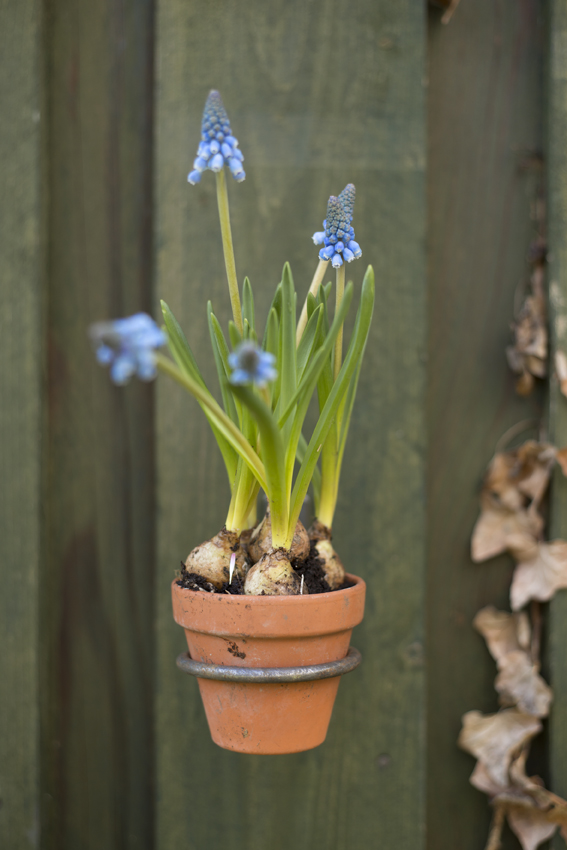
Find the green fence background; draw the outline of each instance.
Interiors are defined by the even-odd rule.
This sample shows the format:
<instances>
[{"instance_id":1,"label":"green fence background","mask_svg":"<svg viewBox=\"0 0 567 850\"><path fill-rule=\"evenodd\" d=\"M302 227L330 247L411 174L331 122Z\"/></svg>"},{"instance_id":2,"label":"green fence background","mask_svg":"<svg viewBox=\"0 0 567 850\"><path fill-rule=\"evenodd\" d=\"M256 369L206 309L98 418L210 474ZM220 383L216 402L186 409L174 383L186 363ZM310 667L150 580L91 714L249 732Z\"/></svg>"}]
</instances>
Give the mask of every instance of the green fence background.
<instances>
[{"instance_id":1,"label":"green fence background","mask_svg":"<svg viewBox=\"0 0 567 850\"><path fill-rule=\"evenodd\" d=\"M173 850L266 850L475 850L484 846L490 814L484 797L467 784L474 761L455 746L463 712L496 709L493 664L470 620L483 604L505 605L513 564L506 558L475 567L467 554L482 474L500 435L518 420L546 417L557 444L567 444L567 407L552 382L550 395L519 399L504 357L516 290L528 277L526 255L535 230L531 211L540 174L523 164L544 151L549 201L550 275L567 299L567 5L564 0L462 0L448 26L419 0L271 0L0 0L0 294L0 481L0 683L0 846L15 850ZM178 315L196 351L208 346L203 306L210 297L221 315L227 304L212 182L189 190L185 178L194 154L202 105L211 87L220 88L246 157L247 181L230 189L238 272L251 276L262 317L284 261L290 260L299 292L306 291L316 260L309 234L319 226L327 197L349 181L357 183L357 236L377 275L377 309L352 427L334 539L349 568L369 581L366 618L355 635L365 663L341 688L326 744L313 752L283 757L240 756L211 744L195 682L177 671L174 661L185 639L170 617L169 585L180 559L222 524L226 495L220 460L197 407L166 383L115 389L94 362L85 331L93 320L156 308L163 296ZM547 668L556 696L546 747L536 756L554 791L567 795L567 598L563 592L550 607ZM554 535L567 536L567 485L556 481L552 498ZM567 326L556 303L553 327L558 343Z\"/></svg>"}]
</instances>

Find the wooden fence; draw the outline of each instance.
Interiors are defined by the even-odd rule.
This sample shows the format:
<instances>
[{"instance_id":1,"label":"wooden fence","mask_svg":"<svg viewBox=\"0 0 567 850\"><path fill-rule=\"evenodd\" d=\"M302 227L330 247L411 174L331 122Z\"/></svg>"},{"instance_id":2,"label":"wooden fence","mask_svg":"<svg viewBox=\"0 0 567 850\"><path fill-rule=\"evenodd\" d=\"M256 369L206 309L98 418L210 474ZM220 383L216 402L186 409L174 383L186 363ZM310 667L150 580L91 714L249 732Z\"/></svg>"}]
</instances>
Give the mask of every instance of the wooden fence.
<instances>
[{"instance_id":1,"label":"wooden fence","mask_svg":"<svg viewBox=\"0 0 567 850\"><path fill-rule=\"evenodd\" d=\"M482 474L500 435L516 422L548 416L557 443L567 444L567 406L552 383L549 406L543 391L521 400L504 358L516 291L527 279L526 255L535 230L531 214L539 176L524 163L545 151L552 278L567 299L567 6L560 0L462 0L448 27L419 0L360 0L342 5L332 0L89 0L1 0L0 5L0 285L1 289L0 432L0 637L0 845L8 850L173 850L267 850L475 850L483 848L490 814L484 797L467 784L474 761L455 746L464 711L496 709L492 661L470 621L482 604L506 605L512 563L506 557L475 567L467 554ZM356 234L377 277L377 309L355 413L335 529L335 542L350 568L369 581L366 619L355 635L365 663L341 688L326 744L312 752L280 757L242 756L212 745L195 683L174 667L185 638L171 620L169 584L182 557L221 525L227 496L220 460L197 406L166 383L115 389L94 362L85 332L90 321L145 310L157 315L160 296L172 306L197 351L208 347L204 308L209 297L224 320L227 303L212 181L191 190L184 179L194 155L203 100L213 86L221 90L246 157L247 181L231 192L237 267L252 279L262 317L284 261L290 260L298 289L305 292L316 261L310 236L321 220L327 197L351 180L357 185ZM561 593L550 607L547 666L557 696L540 767L557 793L567 795L567 594ZM554 535L567 536L567 485L557 481L552 496ZM559 343L567 324L555 321Z\"/></svg>"}]
</instances>

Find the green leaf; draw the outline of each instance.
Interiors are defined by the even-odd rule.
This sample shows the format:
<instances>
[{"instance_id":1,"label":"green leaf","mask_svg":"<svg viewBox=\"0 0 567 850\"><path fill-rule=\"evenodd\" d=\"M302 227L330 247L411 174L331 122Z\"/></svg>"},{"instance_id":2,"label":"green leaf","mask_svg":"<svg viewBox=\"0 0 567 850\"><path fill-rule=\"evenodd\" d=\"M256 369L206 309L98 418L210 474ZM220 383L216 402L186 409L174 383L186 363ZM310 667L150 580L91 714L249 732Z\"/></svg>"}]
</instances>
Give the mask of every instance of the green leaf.
<instances>
[{"instance_id":1,"label":"green leaf","mask_svg":"<svg viewBox=\"0 0 567 850\"><path fill-rule=\"evenodd\" d=\"M277 367L279 344L279 321L276 311L273 307L269 313L262 346L263 350L272 354L276 359L276 369ZM270 393L272 410L276 407L279 396L279 382L276 378L276 381L270 385Z\"/></svg>"},{"instance_id":2,"label":"green leaf","mask_svg":"<svg viewBox=\"0 0 567 850\"><path fill-rule=\"evenodd\" d=\"M290 423L286 433L286 479L291 487L291 482L298 443L313 392L321 371L329 357L339 331L343 324L351 302L353 293L353 286L351 282L345 290L344 296L325 341L305 371L305 375L297 392L297 406L294 414L290 418ZM294 402L290 402L289 410ZM280 429L282 425L281 419L279 423Z\"/></svg>"},{"instance_id":3,"label":"green leaf","mask_svg":"<svg viewBox=\"0 0 567 850\"><path fill-rule=\"evenodd\" d=\"M317 301L311 292L309 292L306 299L307 307L307 316L309 320L317 306Z\"/></svg>"},{"instance_id":4,"label":"green leaf","mask_svg":"<svg viewBox=\"0 0 567 850\"><path fill-rule=\"evenodd\" d=\"M279 322L276 310L272 308L269 313L262 345L263 350L270 353L277 358L279 343Z\"/></svg>"},{"instance_id":5,"label":"green leaf","mask_svg":"<svg viewBox=\"0 0 567 850\"><path fill-rule=\"evenodd\" d=\"M200 382L203 387L206 386L201 374L195 358L187 340L179 324L165 301L160 301L171 352L179 366L196 380Z\"/></svg>"},{"instance_id":6,"label":"green leaf","mask_svg":"<svg viewBox=\"0 0 567 850\"><path fill-rule=\"evenodd\" d=\"M341 369L314 430L298 474L292 494L290 517L290 525L296 523L322 446L353 375L363 357L371 322L374 303L374 270L369 266L364 277L359 308L351 341Z\"/></svg>"},{"instance_id":7,"label":"green leaf","mask_svg":"<svg viewBox=\"0 0 567 850\"><path fill-rule=\"evenodd\" d=\"M318 467L315 466L311 480L311 484L313 491L315 514L317 516L320 502L321 482L321 473ZM308 444L303 434L301 434L298 443L296 454L297 459L300 465L302 464L307 450Z\"/></svg>"},{"instance_id":8,"label":"green leaf","mask_svg":"<svg viewBox=\"0 0 567 850\"><path fill-rule=\"evenodd\" d=\"M237 348L242 341L242 337L239 331L234 322L235 321L230 320L228 325L230 342L233 350Z\"/></svg>"},{"instance_id":9,"label":"green leaf","mask_svg":"<svg viewBox=\"0 0 567 850\"><path fill-rule=\"evenodd\" d=\"M226 381L230 374L230 368L228 362L229 350L220 325L216 317L212 311L212 305L210 300L207 305L209 330L215 363L217 370L218 378L223 401L224 410L234 423L238 426L239 422L239 418L233 397L226 385Z\"/></svg>"},{"instance_id":10,"label":"green leaf","mask_svg":"<svg viewBox=\"0 0 567 850\"><path fill-rule=\"evenodd\" d=\"M205 408L207 417L235 451L250 467L262 488L266 488L266 477L264 465L254 449L212 396L202 385L191 376L186 373L166 357L158 352L155 356L157 367L179 383Z\"/></svg>"},{"instance_id":11,"label":"green leaf","mask_svg":"<svg viewBox=\"0 0 567 850\"><path fill-rule=\"evenodd\" d=\"M322 314L322 307L320 304L312 313L309 319L297 349L297 380L300 382L306 367L313 352L314 345L319 337L320 330L323 317Z\"/></svg>"},{"instance_id":12,"label":"green leaf","mask_svg":"<svg viewBox=\"0 0 567 850\"><path fill-rule=\"evenodd\" d=\"M279 377L279 399L278 404L283 407L287 406L296 389L296 342L295 337L296 327L295 295L292 275L289 263L285 262L282 279L282 299L280 329L280 341L278 363L281 373Z\"/></svg>"},{"instance_id":13,"label":"green leaf","mask_svg":"<svg viewBox=\"0 0 567 850\"><path fill-rule=\"evenodd\" d=\"M255 322L254 299L251 285L248 277L245 277L243 287L243 294L242 309L243 319L248 321L251 328L255 330Z\"/></svg>"},{"instance_id":14,"label":"green leaf","mask_svg":"<svg viewBox=\"0 0 567 850\"><path fill-rule=\"evenodd\" d=\"M274 295L270 308L275 310L279 320L281 315L282 303L282 283L280 282L277 286Z\"/></svg>"},{"instance_id":15,"label":"green leaf","mask_svg":"<svg viewBox=\"0 0 567 850\"><path fill-rule=\"evenodd\" d=\"M332 358L333 352L330 352L328 357L321 371L317 385L319 410L322 411L333 386L333 375Z\"/></svg>"},{"instance_id":16,"label":"green leaf","mask_svg":"<svg viewBox=\"0 0 567 850\"><path fill-rule=\"evenodd\" d=\"M250 340L257 344L257 336L255 331L252 327L248 321L248 319L244 319L244 332L243 336L244 340Z\"/></svg>"},{"instance_id":17,"label":"green leaf","mask_svg":"<svg viewBox=\"0 0 567 850\"><path fill-rule=\"evenodd\" d=\"M284 444L282 436L271 411L262 399L252 390L248 387L231 385L231 390L248 408L256 419L260 436L267 486L265 490L269 500L272 529L272 539L274 547L286 545L288 534L288 497L285 476L285 461Z\"/></svg>"},{"instance_id":18,"label":"green leaf","mask_svg":"<svg viewBox=\"0 0 567 850\"><path fill-rule=\"evenodd\" d=\"M362 357L350 381L345 401L343 413L340 424L340 430L338 450L337 468L339 473L342 462L342 459L346 442L359 379L362 363Z\"/></svg>"},{"instance_id":19,"label":"green leaf","mask_svg":"<svg viewBox=\"0 0 567 850\"><path fill-rule=\"evenodd\" d=\"M213 398L207 388L190 347L182 330L167 304L163 300L161 304L170 350L177 364L183 373L197 382L208 395ZM236 453L216 426L206 405L199 402L208 420L222 455L225 465L230 486L232 488L236 473L237 465L237 458Z\"/></svg>"},{"instance_id":20,"label":"green leaf","mask_svg":"<svg viewBox=\"0 0 567 850\"><path fill-rule=\"evenodd\" d=\"M338 333L345 320L353 295L353 285L350 281L345 290L342 302L335 316L331 327L317 353L310 360L295 393L290 400L287 407L280 416L278 422L279 427L282 428L290 415L295 405L299 402L305 403L305 398L308 406L311 395L327 360L331 353Z\"/></svg>"}]
</instances>

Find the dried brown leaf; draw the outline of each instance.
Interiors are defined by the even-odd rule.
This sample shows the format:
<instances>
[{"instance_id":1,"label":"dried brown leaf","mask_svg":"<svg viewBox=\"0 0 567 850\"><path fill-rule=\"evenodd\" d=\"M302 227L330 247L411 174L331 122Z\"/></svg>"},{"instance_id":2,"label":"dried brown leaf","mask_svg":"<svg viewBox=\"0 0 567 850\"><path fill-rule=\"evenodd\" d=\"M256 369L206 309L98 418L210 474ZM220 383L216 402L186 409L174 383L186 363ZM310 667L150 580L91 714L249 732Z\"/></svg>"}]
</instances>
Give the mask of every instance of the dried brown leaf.
<instances>
[{"instance_id":1,"label":"dried brown leaf","mask_svg":"<svg viewBox=\"0 0 567 850\"><path fill-rule=\"evenodd\" d=\"M509 770L510 780L506 785L497 784L482 763L478 761L472 774L469 779L470 783L476 788L489 796L492 800L496 798L499 802L511 803L517 803L521 802L527 805L533 805L534 801L529 792L525 790L522 786L514 786L513 781L512 772L516 761L514 760ZM526 782L529 784L530 780L525 777Z\"/></svg>"},{"instance_id":2,"label":"dried brown leaf","mask_svg":"<svg viewBox=\"0 0 567 850\"><path fill-rule=\"evenodd\" d=\"M471 542L472 558L475 562L484 561L507 550L524 560L535 555L533 545L542 533L544 522L537 508L548 486L557 451L552 445L529 440L513 451L496 453L488 468L481 495L481 514L474 528Z\"/></svg>"},{"instance_id":3,"label":"dried brown leaf","mask_svg":"<svg viewBox=\"0 0 567 850\"><path fill-rule=\"evenodd\" d=\"M536 803L540 810L545 811L550 822L567 825L567 801L559 797L552 792L546 789L542 779L537 776L528 777L525 772L525 764L529 749L524 748L510 766L509 774L513 787L514 792L518 791L528 796L530 800Z\"/></svg>"},{"instance_id":4,"label":"dried brown leaf","mask_svg":"<svg viewBox=\"0 0 567 850\"><path fill-rule=\"evenodd\" d=\"M518 491L517 480L519 469L516 451L496 453L489 464L484 480L482 494L487 494L497 499L496 503L501 507L516 511L524 507L526 501Z\"/></svg>"},{"instance_id":5,"label":"dried brown leaf","mask_svg":"<svg viewBox=\"0 0 567 850\"><path fill-rule=\"evenodd\" d=\"M542 727L538 719L512 708L490 715L483 715L478 711L467 712L462 718L463 726L458 740L459 746L479 759L494 782L503 787L508 786L508 771L514 753L526 742L539 732Z\"/></svg>"},{"instance_id":6,"label":"dried brown leaf","mask_svg":"<svg viewBox=\"0 0 567 850\"><path fill-rule=\"evenodd\" d=\"M537 666L533 665L525 650L511 651L503 657L500 664L501 670L495 681L495 688L500 693L501 704L507 706L516 705L520 711L539 717L547 717L552 699L552 692L538 672Z\"/></svg>"},{"instance_id":7,"label":"dried brown leaf","mask_svg":"<svg viewBox=\"0 0 567 850\"><path fill-rule=\"evenodd\" d=\"M531 394L535 384L535 380L530 371L524 370L515 383L515 388L518 395L525 397Z\"/></svg>"},{"instance_id":8,"label":"dried brown leaf","mask_svg":"<svg viewBox=\"0 0 567 850\"><path fill-rule=\"evenodd\" d=\"M484 495L481 500L482 512L475 525L472 536L471 545L471 557L475 563L481 562L509 550L524 552L530 552L533 546L534 540L541 534L543 527L543 520L537 511L521 509L517 510L510 510L499 506L497 502L488 495Z\"/></svg>"},{"instance_id":9,"label":"dried brown leaf","mask_svg":"<svg viewBox=\"0 0 567 850\"><path fill-rule=\"evenodd\" d=\"M526 553L526 557L521 557L514 573L511 589L511 607L516 612L531 600L548 601L558 589L567 588L567 541L557 540L550 543L538 543L534 552Z\"/></svg>"},{"instance_id":10,"label":"dried brown leaf","mask_svg":"<svg viewBox=\"0 0 567 850\"><path fill-rule=\"evenodd\" d=\"M441 18L441 24L445 25L449 24L456 9L459 4L460 0L449 0L449 3L443 2L443 6L447 6L446 10Z\"/></svg>"},{"instance_id":11,"label":"dried brown leaf","mask_svg":"<svg viewBox=\"0 0 567 850\"><path fill-rule=\"evenodd\" d=\"M560 467L562 471L563 475L567 476L567 447L562 448L556 451L556 460Z\"/></svg>"},{"instance_id":12,"label":"dried brown leaf","mask_svg":"<svg viewBox=\"0 0 567 850\"><path fill-rule=\"evenodd\" d=\"M548 485L551 471L555 461L556 451L555 447L548 443L541 443L534 440L528 440L516 449L506 452L497 452L488 467L483 486L483 494L487 493L498 497L500 505L511 510L515 510L527 506L525 496L532 500L540 500Z\"/></svg>"},{"instance_id":13,"label":"dried brown leaf","mask_svg":"<svg viewBox=\"0 0 567 850\"><path fill-rule=\"evenodd\" d=\"M533 501L539 502L547 489L552 469L555 463L556 451L555 447L546 443L538 443L534 441L528 441L521 446L515 452L518 464L518 468L515 478L519 490Z\"/></svg>"},{"instance_id":14,"label":"dried brown leaf","mask_svg":"<svg viewBox=\"0 0 567 850\"><path fill-rule=\"evenodd\" d=\"M475 768L468 781L476 788L487 795L491 798L503 791L506 787L499 784L494 780L481 761L477 761Z\"/></svg>"},{"instance_id":15,"label":"dried brown leaf","mask_svg":"<svg viewBox=\"0 0 567 850\"><path fill-rule=\"evenodd\" d=\"M543 286L543 264L537 264L534 269L531 280L532 294L527 297L516 321L512 326L515 339L513 345L508 347L506 351L508 362L512 371L522 376L518 382L517 389L520 394L527 395L533 387L533 381L530 376L542 377L546 376L546 366L548 347L548 337L546 311L546 304Z\"/></svg>"},{"instance_id":16,"label":"dried brown leaf","mask_svg":"<svg viewBox=\"0 0 567 850\"><path fill-rule=\"evenodd\" d=\"M508 823L522 845L523 850L536 850L541 844L549 839L556 832L557 824L549 821L546 813L541 811L534 804L533 808L514 806L507 807L507 815Z\"/></svg>"},{"instance_id":17,"label":"dried brown leaf","mask_svg":"<svg viewBox=\"0 0 567 850\"><path fill-rule=\"evenodd\" d=\"M555 369L559 381L561 393L565 396L567 396L567 356L563 351L557 350L555 354Z\"/></svg>"},{"instance_id":18,"label":"dried brown leaf","mask_svg":"<svg viewBox=\"0 0 567 850\"><path fill-rule=\"evenodd\" d=\"M519 650L528 650L530 641L530 627L528 617L524 612L513 614L497 610L494 606L486 606L477 613L473 621L473 625L486 641L489 651L499 666L501 662L507 654Z\"/></svg>"},{"instance_id":19,"label":"dried brown leaf","mask_svg":"<svg viewBox=\"0 0 567 850\"><path fill-rule=\"evenodd\" d=\"M547 365L545 360L543 360L536 356L532 355L528 355L526 358L526 365L531 374L537 377L544 378L547 374Z\"/></svg>"}]
</instances>

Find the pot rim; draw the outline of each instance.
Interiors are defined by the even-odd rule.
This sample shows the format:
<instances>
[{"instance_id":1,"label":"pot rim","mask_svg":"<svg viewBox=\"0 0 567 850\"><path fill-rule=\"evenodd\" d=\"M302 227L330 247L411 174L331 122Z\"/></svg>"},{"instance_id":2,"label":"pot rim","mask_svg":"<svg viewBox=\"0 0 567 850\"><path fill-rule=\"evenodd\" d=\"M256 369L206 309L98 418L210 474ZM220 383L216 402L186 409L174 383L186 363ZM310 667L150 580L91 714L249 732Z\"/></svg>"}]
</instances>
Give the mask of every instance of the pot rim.
<instances>
[{"instance_id":1,"label":"pot rim","mask_svg":"<svg viewBox=\"0 0 567 850\"><path fill-rule=\"evenodd\" d=\"M286 596L265 596L216 594L179 587L177 578L172 581L173 612L175 621L184 628L203 633L225 635L256 635L264 637L292 637L329 634L351 629L363 619L366 584L360 577L347 573L346 577L353 583L349 588L319 594Z\"/></svg>"}]
</instances>

